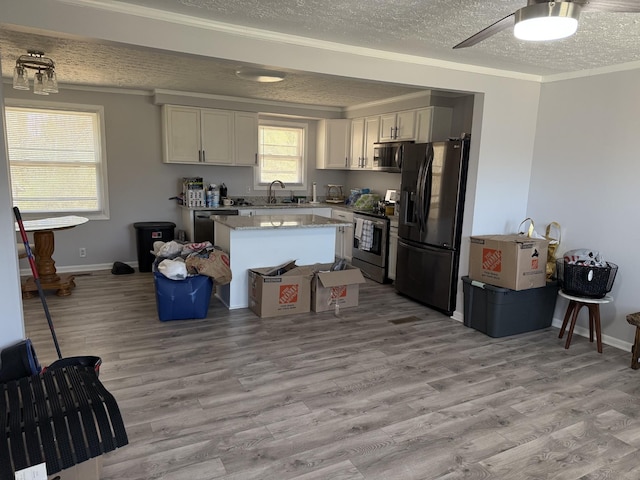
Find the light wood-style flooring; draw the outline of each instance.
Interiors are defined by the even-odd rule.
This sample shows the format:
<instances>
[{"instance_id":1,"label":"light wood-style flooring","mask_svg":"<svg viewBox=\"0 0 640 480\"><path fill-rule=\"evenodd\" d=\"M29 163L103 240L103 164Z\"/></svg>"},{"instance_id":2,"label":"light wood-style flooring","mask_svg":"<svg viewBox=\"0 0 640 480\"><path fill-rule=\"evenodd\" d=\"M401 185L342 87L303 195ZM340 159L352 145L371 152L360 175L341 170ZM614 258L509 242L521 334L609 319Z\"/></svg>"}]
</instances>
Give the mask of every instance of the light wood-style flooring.
<instances>
[{"instance_id":1,"label":"light wood-style flooring","mask_svg":"<svg viewBox=\"0 0 640 480\"><path fill-rule=\"evenodd\" d=\"M360 307L341 310L339 318L331 312L261 319L248 310L228 311L213 298L207 319L161 322L157 318L152 274L113 275L107 271L78 276L71 297L46 296L64 356L97 355L103 359L100 378L117 399L125 420L130 444L104 456L104 479L344 480L465 479L599 479L636 480L640 478L640 372L629 369L630 354L605 345L603 355L584 337L574 337L570 350L565 350L555 327L496 340L396 294L391 286L369 282L361 286ZM27 336L33 340L41 365L51 363L56 357L40 299L24 300Z\"/></svg>"}]
</instances>

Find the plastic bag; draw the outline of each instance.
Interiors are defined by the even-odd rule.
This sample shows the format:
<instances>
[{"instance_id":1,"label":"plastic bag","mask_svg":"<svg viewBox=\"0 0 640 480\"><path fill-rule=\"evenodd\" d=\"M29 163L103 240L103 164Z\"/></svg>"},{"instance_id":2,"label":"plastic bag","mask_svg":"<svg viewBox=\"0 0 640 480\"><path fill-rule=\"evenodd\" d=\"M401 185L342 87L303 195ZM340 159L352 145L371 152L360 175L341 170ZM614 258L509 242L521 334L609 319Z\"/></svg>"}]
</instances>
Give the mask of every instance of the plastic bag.
<instances>
[{"instance_id":1,"label":"plastic bag","mask_svg":"<svg viewBox=\"0 0 640 480\"><path fill-rule=\"evenodd\" d=\"M546 228L545 238L549 241L548 248L546 268L546 275L547 281L550 281L556 277L556 255L561 239L561 227L559 223L555 222L551 222ZM555 228L555 232L551 231Z\"/></svg>"},{"instance_id":2,"label":"plastic bag","mask_svg":"<svg viewBox=\"0 0 640 480\"><path fill-rule=\"evenodd\" d=\"M536 232L534 226L534 221L529 216L519 224L518 231L518 235L526 235L527 237L539 239L543 239L546 238ZM523 226L526 226L527 222L529 222L528 228L524 229Z\"/></svg>"}]
</instances>

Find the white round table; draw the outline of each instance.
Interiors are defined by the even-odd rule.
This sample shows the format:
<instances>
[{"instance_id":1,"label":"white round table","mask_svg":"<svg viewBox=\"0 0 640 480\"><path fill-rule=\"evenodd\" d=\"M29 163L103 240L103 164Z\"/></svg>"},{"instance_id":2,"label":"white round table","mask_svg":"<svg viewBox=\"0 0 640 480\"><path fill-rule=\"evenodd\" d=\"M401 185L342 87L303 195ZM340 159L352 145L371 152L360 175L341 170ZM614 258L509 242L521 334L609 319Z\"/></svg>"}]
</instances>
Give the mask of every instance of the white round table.
<instances>
[{"instance_id":1,"label":"white round table","mask_svg":"<svg viewBox=\"0 0 640 480\"><path fill-rule=\"evenodd\" d=\"M565 345L565 349L569 348L571 341L577 318L579 312L582 307L587 306L589 313L589 333L590 342L593 342L595 329L597 344L597 352L602 353L601 327L599 306L613 301L612 296L605 296L601 298L593 298L577 296L568 294L561 290L558 293L560 296L569 300L569 304L565 314L562 326L558 338L562 338L568 323L571 320Z\"/></svg>"}]
</instances>

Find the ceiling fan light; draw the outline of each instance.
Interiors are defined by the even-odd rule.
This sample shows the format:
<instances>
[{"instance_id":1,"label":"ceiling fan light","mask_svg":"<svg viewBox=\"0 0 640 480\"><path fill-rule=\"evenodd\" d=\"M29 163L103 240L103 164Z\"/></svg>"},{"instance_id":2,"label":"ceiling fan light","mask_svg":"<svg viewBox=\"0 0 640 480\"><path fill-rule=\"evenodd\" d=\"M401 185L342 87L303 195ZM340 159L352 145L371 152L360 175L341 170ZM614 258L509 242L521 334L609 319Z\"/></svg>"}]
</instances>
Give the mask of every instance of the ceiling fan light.
<instances>
[{"instance_id":1,"label":"ceiling fan light","mask_svg":"<svg viewBox=\"0 0 640 480\"><path fill-rule=\"evenodd\" d=\"M581 7L573 2L550 2L546 3L533 4L518 10L515 15L515 19L514 36L519 39L530 41L545 41L565 38L572 35L577 31L578 23L578 19Z\"/></svg>"}]
</instances>

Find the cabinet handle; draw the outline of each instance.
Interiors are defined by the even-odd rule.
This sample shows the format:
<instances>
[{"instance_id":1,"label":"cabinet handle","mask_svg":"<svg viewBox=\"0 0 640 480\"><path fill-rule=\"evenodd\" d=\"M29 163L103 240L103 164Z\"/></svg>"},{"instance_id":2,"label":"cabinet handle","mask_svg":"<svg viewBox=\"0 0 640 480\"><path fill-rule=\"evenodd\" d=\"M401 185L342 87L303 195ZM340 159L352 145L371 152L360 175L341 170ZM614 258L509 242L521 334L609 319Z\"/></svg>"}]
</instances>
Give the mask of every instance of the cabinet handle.
<instances>
[{"instance_id":1,"label":"cabinet handle","mask_svg":"<svg viewBox=\"0 0 640 480\"><path fill-rule=\"evenodd\" d=\"M256 153L255 156L255 164L257 167L258 163L258 153Z\"/></svg>"},{"instance_id":2,"label":"cabinet handle","mask_svg":"<svg viewBox=\"0 0 640 480\"><path fill-rule=\"evenodd\" d=\"M345 167L348 167L349 165L348 161L348 157L345 157Z\"/></svg>"},{"instance_id":3,"label":"cabinet handle","mask_svg":"<svg viewBox=\"0 0 640 480\"><path fill-rule=\"evenodd\" d=\"M394 127L391 127L390 130L390 138L393 138L391 139L395 138L394 135Z\"/></svg>"},{"instance_id":4,"label":"cabinet handle","mask_svg":"<svg viewBox=\"0 0 640 480\"><path fill-rule=\"evenodd\" d=\"M198 161L201 162L202 160L202 151L200 150L198 150Z\"/></svg>"},{"instance_id":5,"label":"cabinet handle","mask_svg":"<svg viewBox=\"0 0 640 480\"><path fill-rule=\"evenodd\" d=\"M203 163L206 162L206 153L203 149L202 154L202 161Z\"/></svg>"}]
</instances>

